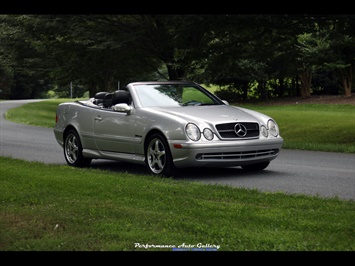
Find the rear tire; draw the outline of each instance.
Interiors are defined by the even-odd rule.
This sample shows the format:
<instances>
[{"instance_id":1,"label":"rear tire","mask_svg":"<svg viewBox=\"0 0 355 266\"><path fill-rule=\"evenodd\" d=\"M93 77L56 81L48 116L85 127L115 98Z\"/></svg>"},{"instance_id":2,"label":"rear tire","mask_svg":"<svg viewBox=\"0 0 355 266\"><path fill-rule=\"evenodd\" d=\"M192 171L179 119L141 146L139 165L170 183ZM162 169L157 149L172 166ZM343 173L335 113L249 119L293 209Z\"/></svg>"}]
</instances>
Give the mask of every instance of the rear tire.
<instances>
[{"instance_id":1,"label":"rear tire","mask_svg":"<svg viewBox=\"0 0 355 266\"><path fill-rule=\"evenodd\" d=\"M242 166L243 169L247 171L260 171L265 169L270 163L271 162L263 162L261 163L254 164L248 165L246 165Z\"/></svg>"},{"instance_id":2,"label":"rear tire","mask_svg":"<svg viewBox=\"0 0 355 266\"><path fill-rule=\"evenodd\" d=\"M65 134L64 149L64 156L66 161L68 165L75 167L86 167L90 165L92 159L84 158L82 151L83 150L80 138L78 134L75 130L71 129Z\"/></svg>"},{"instance_id":3,"label":"rear tire","mask_svg":"<svg viewBox=\"0 0 355 266\"><path fill-rule=\"evenodd\" d=\"M149 137L145 151L145 161L148 169L151 174L156 175L160 175L166 177L170 177L175 169L173 162L171 153L167 142L165 138L160 134L154 134Z\"/></svg>"}]
</instances>

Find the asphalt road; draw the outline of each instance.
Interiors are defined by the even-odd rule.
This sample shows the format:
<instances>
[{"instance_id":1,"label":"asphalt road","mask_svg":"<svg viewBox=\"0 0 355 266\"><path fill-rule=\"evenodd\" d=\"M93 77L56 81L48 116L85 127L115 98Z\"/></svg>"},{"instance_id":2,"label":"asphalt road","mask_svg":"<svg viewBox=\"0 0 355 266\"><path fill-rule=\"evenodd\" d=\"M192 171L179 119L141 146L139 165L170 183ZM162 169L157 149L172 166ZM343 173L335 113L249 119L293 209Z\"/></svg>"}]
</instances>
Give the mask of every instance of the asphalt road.
<instances>
[{"instance_id":1,"label":"asphalt road","mask_svg":"<svg viewBox=\"0 0 355 266\"><path fill-rule=\"evenodd\" d=\"M255 173L244 172L240 167L228 168L201 168L180 170L174 178L178 180L184 180L244 188L249 188L267 192L281 192L289 194L300 194L311 195L328 198L333 197L348 200L355 200L355 154L305 151L282 149L280 154L265 170ZM5 119L4 115L8 109L16 107L35 100L21 100L17 101L6 101L0 102L0 156L4 156L31 161L36 161L48 164L66 164L61 147L56 141L52 129L14 123ZM145 167L126 163L103 160L93 160L92 167L117 172L126 172L147 174ZM53 123L55 118L53 113Z\"/></svg>"}]
</instances>

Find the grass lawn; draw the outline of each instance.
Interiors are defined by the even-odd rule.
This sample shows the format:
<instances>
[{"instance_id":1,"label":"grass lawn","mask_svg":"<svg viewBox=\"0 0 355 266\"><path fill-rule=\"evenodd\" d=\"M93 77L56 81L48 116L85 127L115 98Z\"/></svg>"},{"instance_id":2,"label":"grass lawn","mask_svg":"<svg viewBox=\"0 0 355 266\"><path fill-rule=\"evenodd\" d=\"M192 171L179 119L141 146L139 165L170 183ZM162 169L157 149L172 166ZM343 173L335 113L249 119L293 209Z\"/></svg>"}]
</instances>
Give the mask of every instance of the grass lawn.
<instances>
[{"instance_id":1,"label":"grass lawn","mask_svg":"<svg viewBox=\"0 0 355 266\"><path fill-rule=\"evenodd\" d=\"M355 251L355 202L331 198L261 192L256 190L204 184L145 175L137 175L129 173L117 173L105 170L74 168L67 166L45 164L0 157L0 251L173 251L173 249L231 251ZM294 106L245 106L272 116L277 121L285 142L284 148L333 151L355 153L355 108L351 105L300 105ZM10 111L6 114L6 118L16 122L52 128L54 124L56 106L67 99L58 99L28 104Z\"/></svg>"}]
</instances>

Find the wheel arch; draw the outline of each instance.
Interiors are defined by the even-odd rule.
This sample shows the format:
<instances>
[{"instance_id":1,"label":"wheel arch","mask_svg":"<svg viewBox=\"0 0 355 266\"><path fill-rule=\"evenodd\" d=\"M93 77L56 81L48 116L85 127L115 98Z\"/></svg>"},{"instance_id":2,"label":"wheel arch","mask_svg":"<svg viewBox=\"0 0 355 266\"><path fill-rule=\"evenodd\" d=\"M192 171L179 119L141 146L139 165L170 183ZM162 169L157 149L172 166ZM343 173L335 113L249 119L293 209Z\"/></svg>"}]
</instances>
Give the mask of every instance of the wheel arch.
<instances>
[{"instance_id":1,"label":"wheel arch","mask_svg":"<svg viewBox=\"0 0 355 266\"><path fill-rule=\"evenodd\" d=\"M148 141L152 135L157 134L158 134L162 135L165 139L167 141L168 139L166 135L160 130L156 128L152 129L146 134L144 141L144 154L146 150L149 143L148 142Z\"/></svg>"},{"instance_id":2,"label":"wheel arch","mask_svg":"<svg viewBox=\"0 0 355 266\"><path fill-rule=\"evenodd\" d=\"M72 130L77 131L75 132L79 134L78 130L72 125L68 125L63 132L63 140L65 140L65 136L67 135L68 131Z\"/></svg>"}]
</instances>

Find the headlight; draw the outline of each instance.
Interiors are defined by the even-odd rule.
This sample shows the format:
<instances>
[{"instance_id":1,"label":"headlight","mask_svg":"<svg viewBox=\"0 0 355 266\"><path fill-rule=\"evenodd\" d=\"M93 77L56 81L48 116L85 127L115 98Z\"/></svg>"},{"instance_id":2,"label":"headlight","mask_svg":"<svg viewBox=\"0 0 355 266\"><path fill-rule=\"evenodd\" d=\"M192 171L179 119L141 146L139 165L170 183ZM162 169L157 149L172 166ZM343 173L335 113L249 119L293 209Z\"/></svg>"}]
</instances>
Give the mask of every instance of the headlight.
<instances>
[{"instance_id":1,"label":"headlight","mask_svg":"<svg viewBox=\"0 0 355 266\"><path fill-rule=\"evenodd\" d=\"M261 128L261 132L264 137L268 137L268 132L266 127L262 125Z\"/></svg>"},{"instance_id":2,"label":"headlight","mask_svg":"<svg viewBox=\"0 0 355 266\"><path fill-rule=\"evenodd\" d=\"M212 131L210 129L206 128L203 130L203 133L204 137L208 140L212 140L214 136Z\"/></svg>"},{"instance_id":3,"label":"headlight","mask_svg":"<svg viewBox=\"0 0 355 266\"><path fill-rule=\"evenodd\" d=\"M276 122L271 119L270 119L267 124L269 131L272 136L277 137L279 133L278 127L276 123Z\"/></svg>"},{"instance_id":4,"label":"headlight","mask_svg":"<svg viewBox=\"0 0 355 266\"><path fill-rule=\"evenodd\" d=\"M201 133L199 129L195 124L190 123L186 125L185 131L186 133L189 138L194 141L198 141L201 137Z\"/></svg>"}]
</instances>

